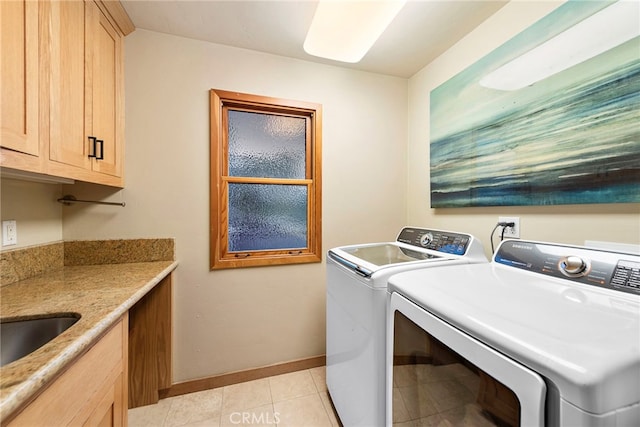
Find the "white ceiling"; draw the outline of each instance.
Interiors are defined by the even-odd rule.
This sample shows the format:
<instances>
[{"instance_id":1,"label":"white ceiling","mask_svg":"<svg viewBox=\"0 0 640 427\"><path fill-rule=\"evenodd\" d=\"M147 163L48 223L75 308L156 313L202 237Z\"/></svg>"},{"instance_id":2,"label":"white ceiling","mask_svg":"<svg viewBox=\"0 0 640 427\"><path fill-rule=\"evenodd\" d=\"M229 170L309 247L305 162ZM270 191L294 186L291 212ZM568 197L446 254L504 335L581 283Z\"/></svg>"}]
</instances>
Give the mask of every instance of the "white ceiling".
<instances>
[{"instance_id":1,"label":"white ceiling","mask_svg":"<svg viewBox=\"0 0 640 427\"><path fill-rule=\"evenodd\" d=\"M409 78L453 45L505 4L508 0L410 0L364 58L358 64L347 64L315 57L308 54L303 50L303 43L317 4L316 0L195 0L122 0L123 5L136 27L174 35L310 61L347 67L371 72Z\"/></svg>"}]
</instances>

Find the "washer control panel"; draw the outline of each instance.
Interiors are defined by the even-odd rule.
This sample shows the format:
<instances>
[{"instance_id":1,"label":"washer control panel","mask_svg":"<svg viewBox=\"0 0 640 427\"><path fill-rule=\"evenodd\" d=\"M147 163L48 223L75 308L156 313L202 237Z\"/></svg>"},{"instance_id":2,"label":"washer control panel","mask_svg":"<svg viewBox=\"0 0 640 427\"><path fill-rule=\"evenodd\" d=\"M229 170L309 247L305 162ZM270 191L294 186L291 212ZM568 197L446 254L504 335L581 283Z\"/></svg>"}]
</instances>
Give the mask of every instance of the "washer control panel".
<instances>
[{"instance_id":1,"label":"washer control panel","mask_svg":"<svg viewBox=\"0 0 640 427\"><path fill-rule=\"evenodd\" d=\"M640 295L640 255L613 252L583 247L565 246L544 243L515 240L508 240L502 242L494 257L494 262L512 267L550 276L577 281L581 283L625 292Z\"/></svg>"},{"instance_id":2,"label":"washer control panel","mask_svg":"<svg viewBox=\"0 0 640 427\"><path fill-rule=\"evenodd\" d=\"M397 238L397 241L415 246L440 252L458 255L465 255L471 242L472 237L466 234L449 232L445 231L425 229L412 227L404 227Z\"/></svg>"}]
</instances>

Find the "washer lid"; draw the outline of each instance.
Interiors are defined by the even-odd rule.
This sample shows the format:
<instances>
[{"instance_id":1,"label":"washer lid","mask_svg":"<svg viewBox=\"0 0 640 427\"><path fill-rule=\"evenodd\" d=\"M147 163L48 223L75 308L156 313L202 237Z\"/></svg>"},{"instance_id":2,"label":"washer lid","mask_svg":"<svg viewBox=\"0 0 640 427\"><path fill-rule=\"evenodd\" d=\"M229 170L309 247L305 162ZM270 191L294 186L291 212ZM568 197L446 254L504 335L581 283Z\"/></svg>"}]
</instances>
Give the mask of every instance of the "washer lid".
<instances>
[{"instance_id":1,"label":"washer lid","mask_svg":"<svg viewBox=\"0 0 640 427\"><path fill-rule=\"evenodd\" d=\"M387 288L387 278L392 274L426 265L441 264L456 259L452 256L442 256L436 253L431 253L397 242L389 242L334 248L328 251L327 260L338 263L371 282L374 287Z\"/></svg>"},{"instance_id":2,"label":"washer lid","mask_svg":"<svg viewBox=\"0 0 640 427\"><path fill-rule=\"evenodd\" d=\"M465 257L470 262L487 262L481 243L471 235L462 233L408 226L401 230L395 242L385 242L354 245L338 247L330 250L328 254L342 259L337 261L350 268L354 265L359 266L359 273L367 277L386 267L392 267L410 263L429 261L430 263Z\"/></svg>"},{"instance_id":3,"label":"washer lid","mask_svg":"<svg viewBox=\"0 0 640 427\"><path fill-rule=\"evenodd\" d=\"M373 245L349 247L342 248L343 251L351 255L374 265L381 266L410 262L427 260L428 259L441 258L440 256L426 252L402 247L394 243L382 243Z\"/></svg>"},{"instance_id":4,"label":"washer lid","mask_svg":"<svg viewBox=\"0 0 640 427\"><path fill-rule=\"evenodd\" d=\"M563 399L584 410L598 415L640 402L640 296L602 289L580 283L534 273L493 263L488 264L463 264L441 269L424 269L401 273L389 278L389 291L399 293L431 313L547 378L557 386Z\"/></svg>"}]
</instances>

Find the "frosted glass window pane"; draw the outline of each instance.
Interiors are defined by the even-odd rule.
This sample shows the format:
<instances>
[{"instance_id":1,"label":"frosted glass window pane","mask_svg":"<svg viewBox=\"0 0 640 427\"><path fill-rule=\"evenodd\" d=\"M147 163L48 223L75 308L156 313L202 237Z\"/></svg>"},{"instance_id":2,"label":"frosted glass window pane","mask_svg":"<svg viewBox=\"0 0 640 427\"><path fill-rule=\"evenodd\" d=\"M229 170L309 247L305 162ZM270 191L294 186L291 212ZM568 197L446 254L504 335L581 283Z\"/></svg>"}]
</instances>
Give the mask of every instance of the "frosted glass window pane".
<instances>
[{"instance_id":1,"label":"frosted glass window pane","mask_svg":"<svg viewBox=\"0 0 640 427\"><path fill-rule=\"evenodd\" d=\"M305 179L306 166L306 119L299 117L289 117L264 113L256 113L228 110L229 176Z\"/></svg>"},{"instance_id":2,"label":"frosted glass window pane","mask_svg":"<svg viewBox=\"0 0 640 427\"><path fill-rule=\"evenodd\" d=\"M307 187L302 185L235 184L229 183L229 206L228 233L229 251L234 252L241 251L287 249L301 249L307 247Z\"/></svg>"}]
</instances>

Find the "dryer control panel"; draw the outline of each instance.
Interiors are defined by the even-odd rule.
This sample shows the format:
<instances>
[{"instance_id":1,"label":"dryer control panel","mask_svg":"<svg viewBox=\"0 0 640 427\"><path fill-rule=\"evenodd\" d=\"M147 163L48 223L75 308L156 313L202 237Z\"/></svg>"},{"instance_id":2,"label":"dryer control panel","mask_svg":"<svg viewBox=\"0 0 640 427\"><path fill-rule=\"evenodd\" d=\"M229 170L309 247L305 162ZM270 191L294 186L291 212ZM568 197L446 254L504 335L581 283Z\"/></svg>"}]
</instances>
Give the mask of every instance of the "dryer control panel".
<instances>
[{"instance_id":1,"label":"dryer control panel","mask_svg":"<svg viewBox=\"0 0 640 427\"><path fill-rule=\"evenodd\" d=\"M581 283L625 292L640 295L640 255L620 253L582 247L557 245L548 243L533 242L518 240L507 240L502 242L494 256L493 262L549 276L576 281Z\"/></svg>"},{"instance_id":2,"label":"dryer control panel","mask_svg":"<svg viewBox=\"0 0 640 427\"><path fill-rule=\"evenodd\" d=\"M465 255L469 247L472 237L466 234L449 232L445 231L419 228L413 227L404 227L401 231L397 238L397 241L418 247L432 250L444 253L459 255Z\"/></svg>"}]
</instances>

